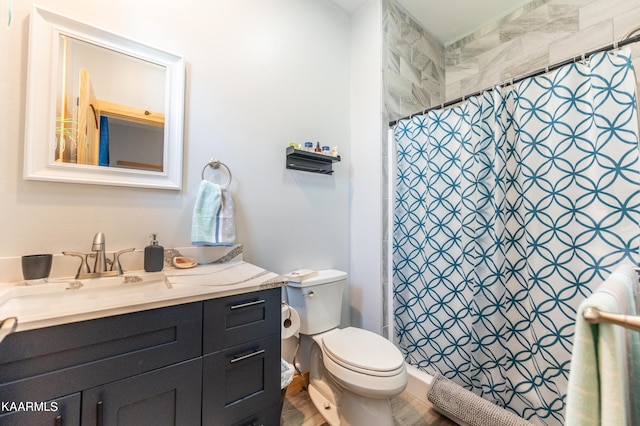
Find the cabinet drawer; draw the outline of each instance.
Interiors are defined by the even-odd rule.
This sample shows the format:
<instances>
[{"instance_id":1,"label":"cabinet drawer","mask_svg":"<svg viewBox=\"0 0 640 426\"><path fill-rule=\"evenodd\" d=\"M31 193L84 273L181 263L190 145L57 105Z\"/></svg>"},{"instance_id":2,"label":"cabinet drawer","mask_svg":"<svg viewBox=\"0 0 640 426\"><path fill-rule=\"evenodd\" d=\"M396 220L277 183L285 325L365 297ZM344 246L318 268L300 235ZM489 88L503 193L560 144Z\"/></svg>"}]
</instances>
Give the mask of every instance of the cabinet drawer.
<instances>
[{"instance_id":1,"label":"cabinet drawer","mask_svg":"<svg viewBox=\"0 0 640 426\"><path fill-rule=\"evenodd\" d=\"M204 314L203 319L204 323L203 350L205 354L214 352L250 341L260 337L280 333L280 325L281 311L280 306L281 292L280 288L275 288L246 294L209 300L204 303Z\"/></svg>"},{"instance_id":2,"label":"cabinet drawer","mask_svg":"<svg viewBox=\"0 0 640 426\"><path fill-rule=\"evenodd\" d=\"M202 425L230 425L245 419L249 413L258 413L273 406L279 406L281 393L280 388L280 339L276 334L223 351L208 355L203 358L203 374Z\"/></svg>"},{"instance_id":3,"label":"cabinet drawer","mask_svg":"<svg viewBox=\"0 0 640 426\"><path fill-rule=\"evenodd\" d=\"M198 302L74 323L10 334L0 345L0 401L43 401L127 377L200 356L202 347L202 303Z\"/></svg>"}]
</instances>

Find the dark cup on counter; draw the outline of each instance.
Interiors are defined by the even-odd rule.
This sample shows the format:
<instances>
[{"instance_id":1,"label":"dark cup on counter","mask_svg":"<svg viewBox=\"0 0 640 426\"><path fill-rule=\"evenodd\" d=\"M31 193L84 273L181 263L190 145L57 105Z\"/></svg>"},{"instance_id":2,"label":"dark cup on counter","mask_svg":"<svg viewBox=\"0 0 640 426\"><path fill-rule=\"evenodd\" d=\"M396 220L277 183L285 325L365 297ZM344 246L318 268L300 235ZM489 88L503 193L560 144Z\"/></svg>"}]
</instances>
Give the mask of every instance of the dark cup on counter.
<instances>
[{"instance_id":1,"label":"dark cup on counter","mask_svg":"<svg viewBox=\"0 0 640 426\"><path fill-rule=\"evenodd\" d=\"M39 281L43 281L47 279L51 271L52 263L52 254L37 254L33 255L28 255L22 256L22 271L24 280L28 283Z\"/></svg>"}]
</instances>

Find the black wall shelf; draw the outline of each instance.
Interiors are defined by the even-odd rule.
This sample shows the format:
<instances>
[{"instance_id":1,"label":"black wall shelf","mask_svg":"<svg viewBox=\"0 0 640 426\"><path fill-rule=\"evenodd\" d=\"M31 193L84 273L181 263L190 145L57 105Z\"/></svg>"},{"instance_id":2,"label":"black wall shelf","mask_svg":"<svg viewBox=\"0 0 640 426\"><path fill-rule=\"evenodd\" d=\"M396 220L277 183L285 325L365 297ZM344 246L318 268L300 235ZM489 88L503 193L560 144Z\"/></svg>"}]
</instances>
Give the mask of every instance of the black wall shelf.
<instances>
[{"instance_id":1,"label":"black wall shelf","mask_svg":"<svg viewBox=\"0 0 640 426\"><path fill-rule=\"evenodd\" d=\"M324 154L299 150L289 146L286 150L286 168L289 169L331 175L333 171L332 167L334 162L340 162L340 156L330 156Z\"/></svg>"}]
</instances>

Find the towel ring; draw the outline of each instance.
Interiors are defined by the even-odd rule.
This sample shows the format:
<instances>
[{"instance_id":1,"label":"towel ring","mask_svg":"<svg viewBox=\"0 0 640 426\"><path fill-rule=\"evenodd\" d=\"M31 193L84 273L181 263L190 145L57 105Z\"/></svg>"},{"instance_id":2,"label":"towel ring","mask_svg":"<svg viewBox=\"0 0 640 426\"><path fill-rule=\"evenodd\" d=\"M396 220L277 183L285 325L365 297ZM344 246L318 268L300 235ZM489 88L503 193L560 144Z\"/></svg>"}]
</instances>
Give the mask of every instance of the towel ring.
<instances>
[{"instance_id":1,"label":"towel ring","mask_svg":"<svg viewBox=\"0 0 640 426\"><path fill-rule=\"evenodd\" d=\"M232 174L228 166L218 160L218 159L214 157L210 159L210 160L204 167L201 174L202 180L205 180L205 172L208 167L210 167L214 169L218 169L220 167L218 166L222 166L226 169L229 176L229 180L226 185L227 185L231 184L232 178Z\"/></svg>"}]
</instances>

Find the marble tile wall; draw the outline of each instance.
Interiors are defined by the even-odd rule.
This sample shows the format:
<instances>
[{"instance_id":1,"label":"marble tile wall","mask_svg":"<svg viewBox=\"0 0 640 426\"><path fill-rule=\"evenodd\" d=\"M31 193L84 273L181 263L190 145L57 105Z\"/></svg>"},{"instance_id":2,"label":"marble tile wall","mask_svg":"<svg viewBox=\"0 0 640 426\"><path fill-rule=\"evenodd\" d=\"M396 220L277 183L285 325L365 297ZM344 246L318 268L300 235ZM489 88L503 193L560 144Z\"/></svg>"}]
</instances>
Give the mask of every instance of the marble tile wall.
<instances>
[{"instance_id":1,"label":"marble tile wall","mask_svg":"<svg viewBox=\"0 0 640 426\"><path fill-rule=\"evenodd\" d=\"M384 112L393 120L406 116L429 106L438 104L443 102L445 93L444 76L445 67L444 46L392 0L383 0L382 17L382 29L384 50L382 55L384 96L383 103Z\"/></svg>"},{"instance_id":2,"label":"marble tile wall","mask_svg":"<svg viewBox=\"0 0 640 426\"><path fill-rule=\"evenodd\" d=\"M445 52L446 99L450 100L489 88L495 85L607 45L621 39L628 30L640 24L640 0L534 0L519 10L475 33L446 47ZM640 46L632 46L633 55L640 59ZM636 70L640 68L636 59Z\"/></svg>"}]
</instances>

